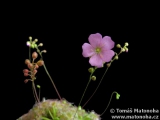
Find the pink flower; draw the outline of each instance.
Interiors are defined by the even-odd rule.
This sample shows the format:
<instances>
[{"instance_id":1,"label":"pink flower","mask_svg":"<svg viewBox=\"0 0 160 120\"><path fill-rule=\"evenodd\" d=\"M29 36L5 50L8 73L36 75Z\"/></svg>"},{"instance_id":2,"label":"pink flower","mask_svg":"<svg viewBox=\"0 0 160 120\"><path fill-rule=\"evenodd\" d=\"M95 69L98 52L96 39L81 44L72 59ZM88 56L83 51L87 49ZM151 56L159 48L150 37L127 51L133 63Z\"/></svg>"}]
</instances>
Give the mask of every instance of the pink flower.
<instances>
[{"instance_id":1,"label":"pink flower","mask_svg":"<svg viewBox=\"0 0 160 120\"><path fill-rule=\"evenodd\" d=\"M90 44L86 43L85 42L82 46L83 51L82 54L85 57L90 57L89 62L92 66L94 66L98 68L103 67L103 64L106 62L112 61L111 60L114 55L115 54L113 50L110 50L114 47L115 43L110 39L112 38L108 36L104 36L102 39L102 35L98 33L94 34L91 34L88 39Z\"/></svg>"}]
</instances>

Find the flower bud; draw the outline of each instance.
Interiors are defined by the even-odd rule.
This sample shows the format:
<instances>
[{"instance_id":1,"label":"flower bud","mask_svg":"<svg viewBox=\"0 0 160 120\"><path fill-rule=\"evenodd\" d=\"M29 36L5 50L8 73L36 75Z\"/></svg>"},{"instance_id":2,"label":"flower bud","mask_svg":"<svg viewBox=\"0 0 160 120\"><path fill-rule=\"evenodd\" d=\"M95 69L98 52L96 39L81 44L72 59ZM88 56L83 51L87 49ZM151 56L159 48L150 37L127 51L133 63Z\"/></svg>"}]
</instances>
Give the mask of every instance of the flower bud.
<instances>
[{"instance_id":1,"label":"flower bud","mask_svg":"<svg viewBox=\"0 0 160 120\"><path fill-rule=\"evenodd\" d=\"M37 70L33 70L33 71L34 76L37 72Z\"/></svg>"},{"instance_id":2,"label":"flower bud","mask_svg":"<svg viewBox=\"0 0 160 120\"><path fill-rule=\"evenodd\" d=\"M33 66L33 65L34 64L30 63L27 65L30 70Z\"/></svg>"},{"instance_id":3,"label":"flower bud","mask_svg":"<svg viewBox=\"0 0 160 120\"><path fill-rule=\"evenodd\" d=\"M126 41L125 46L129 46L128 41L127 43Z\"/></svg>"},{"instance_id":4,"label":"flower bud","mask_svg":"<svg viewBox=\"0 0 160 120\"><path fill-rule=\"evenodd\" d=\"M128 48L125 48L125 51L128 52Z\"/></svg>"},{"instance_id":5,"label":"flower bud","mask_svg":"<svg viewBox=\"0 0 160 120\"><path fill-rule=\"evenodd\" d=\"M125 48L122 48L121 51L124 52L125 52Z\"/></svg>"},{"instance_id":6,"label":"flower bud","mask_svg":"<svg viewBox=\"0 0 160 120\"><path fill-rule=\"evenodd\" d=\"M35 39L34 42L38 42L38 39Z\"/></svg>"},{"instance_id":7,"label":"flower bud","mask_svg":"<svg viewBox=\"0 0 160 120\"><path fill-rule=\"evenodd\" d=\"M107 67L110 67L111 65L111 63L107 63Z\"/></svg>"},{"instance_id":8,"label":"flower bud","mask_svg":"<svg viewBox=\"0 0 160 120\"><path fill-rule=\"evenodd\" d=\"M96 76L92 76L91 78L94 82L96 80Z\"/></svg>"},{"instance_id":9,"label":"flower bud","mask_svg":"<svg viewBox=\"0 0 160 120\"><path fill-rule=\"evenodd\" d=\"M32 58L35 59L39 56L38 55L37 52L33 52L32 54Z\"/></svg>"},{"instance_id":10,"label":"flower bud","mask_svg":"<svg viewBox=\"0 0 160 120\"><path fill-rule=\"evenodd\" d=\"M121 48L121 45L119 44L116 45L117 48Z\"/></svg>"},{"instance_id":11,"label":"flower bud","mask_svg":"<svg viewBox=\"0 0 160 120\"><path fill-rule=\"evenodd\" d=\"M30 41L27 41L26 44L28 46L32 45L31 44Z\"/></svg>"},{"instance_id":12,"label":"flower bud","mask_svg":"<svg viewBox=\"0 0 160 120\"><path fill-rule=\"evenodd\" d=\"M26 59L25 62L26 65L30 63L30 60L28 59Z\"/></svg>"},{"instance_id":13,"label":"flower bud","mask_svg":"<svg viewBox=\"0 0 160 120\"><path fill-rule=\"evenodd\" d=\"M35 69L38 69L39 67L36 63L35 65Z\"/></svg>"},{"instance_id":14,"label":"flower bud","mask_svg":"<svg viewBox=\"0 0 160 120\"><path fill-rule=\"evenodd\" d=\"M23 81L25 82L23 83L26 83L30 80L27 79Z\"/></svg>"},{"instance_id":15,"label":"flower bud","mask_svg":"<svg viewBox=\"0 0 160 120\"><path fill-rule=\"evenodd\" d=\"M95 72L94 71L94 68L92 67L87 70L91 73Z\"/></svg>"},{"instance_id":16,"label":"flower bud","mask_svg":"<svg viewBox=\"0 0 160 120\"><path fill-rule=\"evenodd\" d=\"M120 94L116 93L116 99L118 100L120 96Z\"/></svg>"},{"instance_id":17,"label":"flower bud","mask_svg":"<svg viewBox=\"0 0 160 120\"><path fill-rule=\"evenodd\" d=\"M38 86L36 87L40 89L41 88L40 85L36 85Z\"/></svg>"},{"instance_id":18,"label":"flower bud","mask_svg":"<svg viewBox=\"0 0 160 120\"><path fill-rule=\"evenodd\" d=\"M46 50L42 50L41 53L46 53L47 51Z\"/></svg>"},{"instance_id":19,"label":"flower bud","mask_svg":"<svg viewBox=\"0 0 160 120\"><path fill-rule=\"evenodd\" d=\"M115 60L118 60L118 55L116 55L115 58Z\"/></svg>"},{"instance_id":20,"label":"flower bud","mask_svg":"<svg viewBox=\"0 0 160 120\"><path fill-rule=\"evenodd\" d=\"M32 39L32 37L30 35L29 38L30 42Z\"/></svg>"},{"instance_id":21,"label":"flower bud","mask_svg":"<svg viewBox=\"0 0 160 120\"><path fill-rule=\"evenodd\" d=\"M34 40L30 46L32 49L37 48L37 45Z\"/></svg>"},{"instance_id":22,"label":"flower bud","mask_svg":"<svg viewBox=\"0 0 160 120\"><path fill-rule=\"evenodd\" d=\"M37 63L38 66L40 66L44 65L44 61L43 60L39 60Z\"/></svg>"},{"instance_id":23,"label":"flower bud","mask_svg":"<svg viewBox=\"0 0 160 120\"><path fill-rule=\"evenodd\" d=\"M41 43L37 46L43 46L43 43Z\"/></svg>"},{"instance_id":24,"label":"flower bud","mask_svg":"<svg viewBox=\"0 0 160 120\"><path fill-rule=\"evenodd\" d=\"M24 69L23 72L24 73L28 73L30 71L28 69Z\"/></svg>"},{"instance_id":25,"label":"flower bud","mask_svg":"<svg viewBox=\"0 0 160 120\"><path fill-rule=\"evenodd\" d=\"M29 74L28 73L24 73L24 76L29 76Z\"/></svg>"}]
</instances>

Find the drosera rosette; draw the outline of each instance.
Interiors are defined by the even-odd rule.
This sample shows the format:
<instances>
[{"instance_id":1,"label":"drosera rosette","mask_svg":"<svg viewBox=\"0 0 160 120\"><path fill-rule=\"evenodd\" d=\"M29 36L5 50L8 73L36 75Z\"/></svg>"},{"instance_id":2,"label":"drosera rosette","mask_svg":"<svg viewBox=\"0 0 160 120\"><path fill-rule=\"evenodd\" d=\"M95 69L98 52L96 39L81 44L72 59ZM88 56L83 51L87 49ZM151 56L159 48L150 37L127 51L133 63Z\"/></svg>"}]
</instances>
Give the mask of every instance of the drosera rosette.
<instances>
[{"instance_id":1,"label":"drosera rosette","mask_svg":"<svg viewBox=\"0 0 160 120\"><path fill-rule=\"evenodd\" d=\"M79 102L78 106L76 106L64 99L65 98L62 99L45 65L43 58L42 53L46 53L46 50L41 50L38 48L43 46L43 43L37 44L38 40L39 39L32 40L32 37L29 37L29 41L27 41L27 46L29 46L29 59L25 59L25 63L28 67L28 69L23 69L24 76L28 76L31 77L23 82L28 83L26 82L31 81L32 82L33 94L35 98L36 103L30 111L19 118L18 120L100 120L102 115L105 113L109 106L112 98L115 93L117 101L120 97L120 95L117 91L112 92L109 102L107 106L104 111L100 114L98 114L93 111L89 112L84 109L85 105L90 101L97 91L105 75L113 62L114 61L119 59L119 55L124 52L128 52L128 45L130 45L126 42L123 47L119 44L115 46L120 49L119 53L114 52L112 49L114 48L115 44L111 37L107 36L101 37L103 36L99 33L95 33L97 34L91 34L88 39L90 43L84 43L82 46L82 53L83 57L89 57L89 62L91 66L88 70L90 74L88 82L83 93ZM41 86L37 85L38 90L39 88L39 95L37 94L35 85L34 81L36 80L36 76L37 70L40 66L43 66L55 90L59 98L59 101L58 99L54 100L49 99L47 100L43 99L41 102L40 95L40 90ZM87 89L91 81L97 81L96 75L94 74L98 69L103 67L107 67L97 86L93 93L85 103L84 105L80 105L83 99ZM31 54L31 49L37 50ZM40 58L40 59L36 61L38 57L39 54Z\"/></svg>"},{"instance_id":2,"label":"drosera rosette","mask_svg":"<svg viewBox=\"0 0 160 120\"><path fill-rule=\"evenodd\" d=\"M76 112L77 108L77 107L72 104L64 99L60 100L54 99L55 100L49 99L42 102L35 104L31 110L26 114L20 117L19 120L51 120L71 120L73 118L73 114ZM95 111L88 112L83 109L79 107L76 115L75 120L99 120L99 115L94 112Z\"/></svg>"}]
</instances>

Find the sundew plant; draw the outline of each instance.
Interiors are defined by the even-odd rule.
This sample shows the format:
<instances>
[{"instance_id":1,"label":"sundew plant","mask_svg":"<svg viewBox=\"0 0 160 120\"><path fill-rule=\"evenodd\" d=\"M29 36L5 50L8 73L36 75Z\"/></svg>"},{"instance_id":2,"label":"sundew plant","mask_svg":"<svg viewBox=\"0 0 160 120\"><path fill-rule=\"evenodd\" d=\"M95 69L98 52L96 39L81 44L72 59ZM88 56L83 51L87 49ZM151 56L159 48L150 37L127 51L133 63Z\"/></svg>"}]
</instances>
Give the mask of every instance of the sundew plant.
<instances>
[{"instance_id":1,"label":"sundew plant","mask_svg":"<svg viewBox=\"0 0 160 120\"><path fill-rule=\"evenodd\" d=\"M27 41L27 45L29 48L29 58L25 60L25 65L26 63L27 68L23 70L23 73L26 78L23 83L31 82L32 84L33 95L35 99L35 104L32 109L29 110L29 112L23 115L19 118L16 120L100 120L102 115L104 114L110 104L113 94L114 96L115 93L117 101L120 97L120 95L118 92L114 91L112 92L109 103L103 113L99 114L98 114L92 110L90 112L85 110L84 107L91 99L94 95L98 89L106 73L111 66L114 61L119 59L119 55L124 52L128 52L128 45L130 45L126 42L123 47L119 44L116 45L116 47L120 49L119 53L116 52L112 50L115 46L115 42L108 36L101 37L103 36L99 33L95 33L97 34L91 34L88 39L89 43L84 43L82 46L82 54L84 58L88 57L89 59L89 63L91 66L88 70L89 74L90 73L88 82L83 93L78 105L74 105L66 100L67 99L62 98L58 91L55 84L46 67L45 63L43 59L43 54L47 52L47 51L42 49L43 45L43 43L38 43L38 40L31 37L29 37L29 41ZM37 70L41 67L43 67L51 82L57 94L59 99L43 99L41 102L40 96L40 92L41 86L35 84ZM95 81L96 79L95 71L98 71L98 69L103 67L106 67L106 69L98 84L96 88L93 92L92 94L85 103L83 106L81 103L84 97L90 82Z\"/></svg>"}]
</instances>

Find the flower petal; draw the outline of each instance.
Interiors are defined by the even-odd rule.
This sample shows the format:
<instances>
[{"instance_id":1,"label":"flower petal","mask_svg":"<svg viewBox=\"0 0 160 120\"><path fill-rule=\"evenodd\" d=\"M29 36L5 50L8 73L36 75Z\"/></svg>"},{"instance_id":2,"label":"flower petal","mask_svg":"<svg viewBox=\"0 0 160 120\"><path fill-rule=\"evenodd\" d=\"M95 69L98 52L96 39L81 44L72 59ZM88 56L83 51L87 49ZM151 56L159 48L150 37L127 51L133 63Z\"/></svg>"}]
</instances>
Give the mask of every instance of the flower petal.
<instances>
[{"instance_id":1,"label":"flower petal","mask_svg":"<svg viewBox=\"0 0 160 120\"><path fill-rule=\"evenodd\" d=\"M109 50L113 48L115 44L113 40L110 38L112 37L106 36L104 37L103 38L101 44L101 46L104 46L102 48L106 50Z\"/></svg>"},{"instance_id":2,"label":"flower petal","mask_svg":"<svg viewBox=\"0 0 160 120\"><path fill-rule=\"evenodd\" d=\"M96 67L99 68L103 67L103 62L101 58L98 54L93 55L90 59L89 62L91 65Z\"/></svg>"},{"instance_id":3,"label":"flower petal","mask_svg":"<svg viewBox=\"0 0 160 120\"><path fill-rule=\"evenodd\" d=\"M96 47L100 45L98 44L100 44L102 39L102 35L99 33L95 33L97 34L91 34L88 39L90 44L95 48Z\"/></svg>"},{"instance_id":4,"label":"flower petal","mask_svg":"<svg viewBox=\"0 0 160 120\"><path fill-rule=\"evenodd\" d=\"M93 47L89 44L88 43L84 43L82 46L82 51L83 49L82 55L85 57L89 57L93 55L94 53Z\"/></svg>"},{"instance_id":5,"label":"flower petal","mask_svg":"<svg viewBox=\"0 0 160 120\"><path fill-rule=\"evenodd\" d=\"M104 62L110 62L112 58L115 54L116 53L112 50L104 50L106 51L101 51L101 55L100 53L101 58L103 61Z\"/></svg>"}]
</instances>

